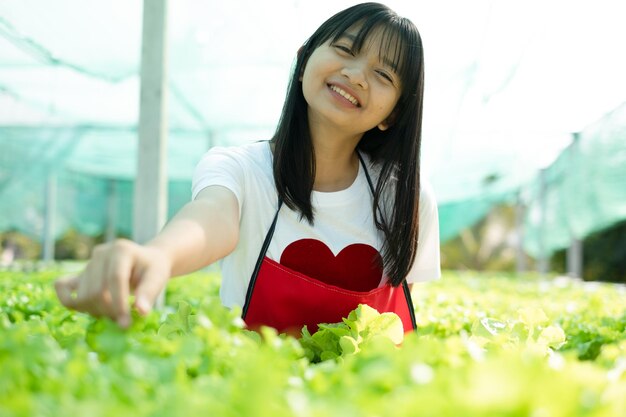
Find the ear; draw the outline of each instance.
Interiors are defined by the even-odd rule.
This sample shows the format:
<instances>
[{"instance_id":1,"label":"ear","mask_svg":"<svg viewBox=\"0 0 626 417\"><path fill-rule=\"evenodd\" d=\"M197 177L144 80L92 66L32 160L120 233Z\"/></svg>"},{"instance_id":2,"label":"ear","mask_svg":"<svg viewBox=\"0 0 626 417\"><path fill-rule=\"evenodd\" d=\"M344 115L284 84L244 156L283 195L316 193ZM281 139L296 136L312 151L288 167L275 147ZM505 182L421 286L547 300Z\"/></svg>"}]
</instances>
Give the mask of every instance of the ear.
<instances>
[{"instance_id":1,"label":"ear","mask_svg":"<svg viewBox=\"0 0 626 417\"><path fill-rule=\"evenodd\" d=\"M397 117L397 108L396 107L391 113L385 120L378 124L378 126L379 130L384 131L388 130L395 122Z\"/></svg>"}]
</instances>

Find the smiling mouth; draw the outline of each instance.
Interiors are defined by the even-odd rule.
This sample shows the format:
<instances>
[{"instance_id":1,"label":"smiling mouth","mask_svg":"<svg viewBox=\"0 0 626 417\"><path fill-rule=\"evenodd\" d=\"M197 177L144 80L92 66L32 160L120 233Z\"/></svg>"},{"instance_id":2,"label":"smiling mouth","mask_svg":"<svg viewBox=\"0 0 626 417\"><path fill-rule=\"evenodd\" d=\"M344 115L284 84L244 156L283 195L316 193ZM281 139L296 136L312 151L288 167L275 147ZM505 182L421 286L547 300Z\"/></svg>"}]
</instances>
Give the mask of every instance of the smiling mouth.
<instances>
[{"instance_id":1,"label":"smiling mouth","mask_svg":"<svg viewBox=\"0 0 626 417\"><path fill-rule=\"evenodd\" d=\"M335 85L330 85L329 83L329 88L337 93L343 97L357 107L361 107L357 99L353 96L346 92L346 91Z\"/></svg>"}]
</instances>

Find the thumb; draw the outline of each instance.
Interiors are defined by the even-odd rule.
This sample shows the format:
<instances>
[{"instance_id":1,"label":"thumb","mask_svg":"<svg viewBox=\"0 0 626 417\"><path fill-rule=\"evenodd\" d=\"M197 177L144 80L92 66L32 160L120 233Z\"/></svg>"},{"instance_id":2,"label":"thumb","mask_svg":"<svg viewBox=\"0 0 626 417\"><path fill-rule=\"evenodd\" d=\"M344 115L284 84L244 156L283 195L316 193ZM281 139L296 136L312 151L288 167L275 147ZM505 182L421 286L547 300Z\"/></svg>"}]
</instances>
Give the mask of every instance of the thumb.
<instances>
[{"instance_id":1,"label":"thumb","mask_svg":"<svg viewBox=\"0 0 626 417\"><path fill-rule=\"evenodd\" d=\"M158 296L164 288L164 280L163 274L153 269L147 269L140 281L135 290L135 299L134 306L140 314L145 315L150 312Z\"/></svg>"},{"instance_id":2,"label":"thumb","mask_svg":"<svg viewBox=\"0 0 626 417\"><path fill-rule=\"evenodd\" d=\"M75 299L74 294L78 288L79 282L79 276L75 276L71 277L66 277L58 279L54 283L55 290L59 299L63 305L69 308L74 309L77 307L77 303Z\"/></svg>"}]
</instances>

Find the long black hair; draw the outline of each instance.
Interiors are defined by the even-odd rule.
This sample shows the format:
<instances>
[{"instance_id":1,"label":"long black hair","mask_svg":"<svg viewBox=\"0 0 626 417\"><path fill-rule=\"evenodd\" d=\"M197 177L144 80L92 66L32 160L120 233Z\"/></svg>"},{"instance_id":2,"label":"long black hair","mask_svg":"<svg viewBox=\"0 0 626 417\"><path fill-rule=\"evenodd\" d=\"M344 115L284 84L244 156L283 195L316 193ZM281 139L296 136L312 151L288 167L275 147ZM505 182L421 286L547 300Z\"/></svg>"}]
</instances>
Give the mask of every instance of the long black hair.
<instances>
[{"instance_id":1,"label":"long black hair","mask_svg":"<svg viewBox=\"0 0 626 417\"><path fill-rule=\"evenodd\" d=\"M299 211L302 217L313 223L314 219L311 197L315 176L315 158L309 128L307 108L300 79L308 59L316 48L329 41L336 42L349 28L355 28L358 32L351 49L357 54L373 30L382 30L380 54L387 57L389 52L401 81L402 90L387 130L382 131L376 127L364 133L356 148L369 155L373 163L380 167L380 173L374 190L373 215L376 226L384 235L382 255L385 272L394 286L400 285L410 270L416 255L419 225L420 155L424 73L422 43L418 30L410 20L401 17L384 5L376 3L363 3L339 12L323 23L304 44L298 53L278 127L272 139L274 146L273 170L275 182L279 196L292 210ZM387 199L391 199L392 204L385 204Z\"/></svg>"}]
</instances>

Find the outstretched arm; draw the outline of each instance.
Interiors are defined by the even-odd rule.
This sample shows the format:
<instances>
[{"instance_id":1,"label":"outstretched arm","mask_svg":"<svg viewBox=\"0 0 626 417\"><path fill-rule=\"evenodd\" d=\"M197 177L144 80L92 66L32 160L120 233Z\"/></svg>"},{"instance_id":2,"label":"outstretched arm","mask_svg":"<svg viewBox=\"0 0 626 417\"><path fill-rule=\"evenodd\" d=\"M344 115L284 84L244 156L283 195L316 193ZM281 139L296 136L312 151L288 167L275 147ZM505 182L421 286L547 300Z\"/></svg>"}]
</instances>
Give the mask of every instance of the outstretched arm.
<instances>
[{"instance_id":1,"label":"outstretched arm","mask_svg":"<svg viewBox=\"0 0 626 417\"><path fill-rule=\"evenodd\" d=\"M221 186L211 186L201 191L193 201L184 206L154 239L144 245L123 239L97 246L93 251L92 258L82 273L77 276L59 279L55 283L55 289L60 300L66 307L98 316L106 316L116 321L124 328L130 324L129 294L135 293L135 308L144 315L148 312L170 277L189 273L212 263L233 251L238 241L239 229L237 199L231 191Z\"/></svg>"},{"instance_id":2,"label":"outstretched arm","mask_svg":"<svg viewBox=\"0 0 626 417\"><path fill-rule=\"evenodd\" d=\"M238 241L239 229L238 213L239 213L238 203L234 194L226 188L219 186L210 186L201 191L197 196L195 200L185 205L154 239L147 243L146 246L156 248L165 252L168 258L172 260L171 271L171 276L183 275L197 270L214 262L224 257L233 251Z\"/></svg>"}]
</instances>

